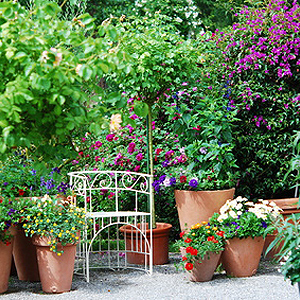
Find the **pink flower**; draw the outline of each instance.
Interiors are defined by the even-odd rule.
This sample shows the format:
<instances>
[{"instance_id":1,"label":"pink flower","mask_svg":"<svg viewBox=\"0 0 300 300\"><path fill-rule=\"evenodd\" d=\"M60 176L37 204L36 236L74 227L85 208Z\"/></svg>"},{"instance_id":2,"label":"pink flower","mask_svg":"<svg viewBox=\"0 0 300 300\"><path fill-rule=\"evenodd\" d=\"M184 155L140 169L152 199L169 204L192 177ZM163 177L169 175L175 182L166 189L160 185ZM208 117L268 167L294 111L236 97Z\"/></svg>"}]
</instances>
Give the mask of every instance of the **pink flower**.
<instances>
[{"instance_id":1,"label":"pink flower","mask_svg":"<svg viewBox=\"0 0 300 300\"><path fill-rule=\"evenodd\" d=\"M83 156L83 151L81 151L77 154L79 154L79 156Z\"/></svg>"},{"instance_id":2,"label":"pink flower","mask_svg":"<svg viewBox=\"0 0 300 300\"><path fill-rule=\"evenodd\" d=\"M85 142L86 140L86 138L82 138L82 141Z\"/></svg>"},{"instance_id":3,"label":"pink flower","mask_svg":"<svg viewBox=\"0 0 300 300\"><path fill-rule=\"evenodd\" d=\"M134 120L138 118L139 117L135 114L133 114L133 115L129 117L129 118Z\"/></svg>"},{"instance_id":4,"label":"pink flower","mask_svg":"<svg viewBox=\"0 0 300 300\"><path fill-rule=\"evenodd\" d=\"M191 90L196 91L197 91L197 87L195 87Z\"/></svg>"},{"instance_id":5,"label":"pink flower","mask_svg":"<svg viewBox=\"0 0 300 300\"><path fill-rule=\"evenodd\" d=\"M113 141L115 135L113 134L109 134L106 136L106 140L110 142Z\"/></svg>"},{"instance_id":6,"label":"pink flower","mask_svg":"<svg viewBox=\"0 0 300 300\"><path fill-rule=\"evenodd\" d=\"M111 192L108 196L109 199L114 198L112 197L116 194Z\"/></svg>"},{"instance_id":7,"label":"pink flower","mask_svg":"<svg viewBox=\"0 0 300 300\"><path fill-rule=\"evenodd\" d=\"M102 142L98 141L96 141L95 145L94 143L94 148L97 149L101 147L102 146Z\"/></svg>"},{"instance_id":8,"label":"pink flower","mask_svg":"<svg viewBox=\"0 0 300 300\"><path fill-rule=\"evenodd\" d=\"M97 163L100 159L100 156L95 156L95 160Z\"/></svg>"},{"instance_id":9,"label":"pink flower","mask_svg":"<svg viewBox=\"0 0 300 300\"><path fill-rule=\"evenodd\" d=\"M136 165L138 166L135 166L134 171L137 172L140 170L141 166L140 165Z\"/></svg>"},{"instance_id":10,"label":"pink flower","mask_svg":"<svg viewBox=\"0 0 300 300\"><path fill-rule=\"evenodd\" d=\"M141 153L139 153L136 157L137 160L140 161L143 159L143 154Z\"/></svg>"},{"instance_id":11,"label":"pink flower","mask_svg":"<svg viewBox=\"0 0 300 300\"><path fill-rule=\"evenodd\" d=\"M75 165L79 163L79 161L75 160L73 160L72 163L72 165Z\"/></svg>"}]
</instances>

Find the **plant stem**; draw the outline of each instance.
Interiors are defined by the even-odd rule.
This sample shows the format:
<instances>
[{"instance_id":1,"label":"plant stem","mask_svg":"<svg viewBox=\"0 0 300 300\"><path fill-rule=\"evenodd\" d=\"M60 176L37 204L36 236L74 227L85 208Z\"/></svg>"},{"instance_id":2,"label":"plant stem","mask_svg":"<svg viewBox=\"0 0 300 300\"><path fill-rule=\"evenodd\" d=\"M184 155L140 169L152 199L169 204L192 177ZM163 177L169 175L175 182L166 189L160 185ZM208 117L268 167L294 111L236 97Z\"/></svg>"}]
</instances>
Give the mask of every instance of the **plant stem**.
<instances>
[{"instance_id":1,"label":"plant stem","mask_svg":"<svg viewBox=\"0 0 300 300\"><path fill-rule=\"evenodd\" d=\"M152 227L154 228L156 227L155 208L154 194L153 183L154 170L153 163L153 153L152 126L152 114L151 105L148 105L147 126L148 136L147 134L148 140L148 159L150 167L150 176L151 174L150 181L150 185L151 190L150 199L152 199Z\"/></svg>"}]
</instances>

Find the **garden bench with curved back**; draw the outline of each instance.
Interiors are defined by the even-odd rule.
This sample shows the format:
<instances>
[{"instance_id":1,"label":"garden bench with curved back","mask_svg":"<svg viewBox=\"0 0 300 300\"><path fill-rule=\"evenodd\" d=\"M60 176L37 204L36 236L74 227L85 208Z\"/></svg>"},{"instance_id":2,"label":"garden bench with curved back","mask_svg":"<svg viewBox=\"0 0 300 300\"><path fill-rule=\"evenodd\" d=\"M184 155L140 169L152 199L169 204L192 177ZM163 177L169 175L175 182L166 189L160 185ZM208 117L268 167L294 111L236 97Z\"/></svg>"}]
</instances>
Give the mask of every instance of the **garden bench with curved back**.
<instances>
[{"instance_id":1,"label":"garden bench with curved back","mask_svg":"<svg viewBox=\"0 0 300 300\"><path fill-rule=\"evenodd\" d=\"M81 270L89 283L90 277L90 269L99 268L108 268L112 269L129 268L143 270L152 275L153 262L152 247L152 207L153 195L150 180L151 175L133 172L115 171L81 171L69 173L71 189L76 196L76 202L77 206L84 206L86 213L86 218L90 220L89 225L84 234L83 241L78 245L75 271Z\"/></svg>"}]
</instances>

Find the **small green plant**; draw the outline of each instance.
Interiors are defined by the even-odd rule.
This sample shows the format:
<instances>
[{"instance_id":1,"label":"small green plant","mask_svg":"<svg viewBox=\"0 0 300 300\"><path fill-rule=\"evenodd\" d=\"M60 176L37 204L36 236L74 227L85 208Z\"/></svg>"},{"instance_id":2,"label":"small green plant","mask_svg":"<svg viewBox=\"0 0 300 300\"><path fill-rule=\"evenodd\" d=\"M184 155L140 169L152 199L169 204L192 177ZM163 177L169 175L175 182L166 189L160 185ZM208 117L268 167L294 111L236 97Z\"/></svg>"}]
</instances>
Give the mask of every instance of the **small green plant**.
<instances>
[{"instance_id":1,"label":"small green plant","mask_svg":"<svg viewBox=\"0 0 300 300\"><path fill-rule=\"evenodd\" d=\"M296 282L300 282L300 231L299 214L293 214L285 220L282 216L273 227L278 231L274 240L269 246L266 252L266 255L273 247L278 248L279 251L276 258L276 261L281 262L281 271L285 278L286 279L290 279L292 284L295 284Z\"/></svg>"}]
</instances>

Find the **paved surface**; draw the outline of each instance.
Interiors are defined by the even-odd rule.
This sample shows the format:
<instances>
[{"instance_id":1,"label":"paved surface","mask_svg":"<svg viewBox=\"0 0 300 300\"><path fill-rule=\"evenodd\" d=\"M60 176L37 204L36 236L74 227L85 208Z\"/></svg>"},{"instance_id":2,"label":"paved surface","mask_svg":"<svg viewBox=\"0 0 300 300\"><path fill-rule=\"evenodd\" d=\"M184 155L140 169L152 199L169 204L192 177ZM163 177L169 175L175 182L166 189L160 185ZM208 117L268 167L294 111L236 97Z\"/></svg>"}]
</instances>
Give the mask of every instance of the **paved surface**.
<instances>
[{"instance_id":1,"label":"paved surface","mask_svg":"<svg viewBox=\"0 0 300 300\"><path fill-rule=\"evenodd\" d=\"M271 263L265 260L261 261L258 272L255 276L247 278L227 278L224 272L216 273L212 281L203 283L193 283L188 280L185 273L177 270L173 264L179 261L178 255L171 254L170 263L162 266L155 266L153 275L150 276L140 271L125 270L116 272L99 270L91 272L91 283L86 283L82 277L74 275L72 288L71 292L55 295L43 294L40 283L33 283L21 282L15 277L11 277L8 292L0 296L0 300L53 299L72 300L76 299L89 300L99 299L130 300L166 299L171 300L177 299L182 300L247 300L251 299L260 300L291 300L300 299L297 285L293 286L287 281L284 281L283 277L278 271L279 266Z\"/></svg>"}]
</instances>

